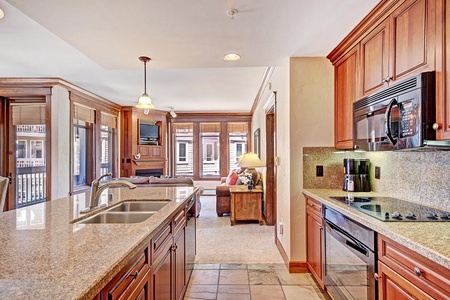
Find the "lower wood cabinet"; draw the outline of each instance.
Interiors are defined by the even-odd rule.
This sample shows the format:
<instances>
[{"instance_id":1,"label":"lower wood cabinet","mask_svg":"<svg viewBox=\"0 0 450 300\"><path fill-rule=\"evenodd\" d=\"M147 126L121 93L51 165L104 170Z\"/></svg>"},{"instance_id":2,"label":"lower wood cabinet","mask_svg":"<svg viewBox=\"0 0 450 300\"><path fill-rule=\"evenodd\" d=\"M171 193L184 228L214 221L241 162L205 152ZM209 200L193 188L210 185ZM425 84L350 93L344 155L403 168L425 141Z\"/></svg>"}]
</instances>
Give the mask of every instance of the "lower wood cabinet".
<instances>
[{"instance_id":1,"label":"lower wood cabinet","mask_svg":"<svg viewBox=\"0 0 450 300\"><path fill-rule=\"evenodd\" d=\"M175 213L175 217L165 224L159 232L155 235L147 246L136 254L130 261L105 287L94 299L109 300L133 300L137 299L150 300L178 300L183 299L187 287L186 264L186 210L184 208Z\"/></svg>"},{"instance_id":2,"label":"lower wood cabinet","mask_svg":"<svg viewBox=\"0 0 450 300\"><path fill-rule=\"evenodd\" d=\"M149 247L147 246L142 250L118 273L114 279L110 281L100 294L101 299L115 300L116 299L149 299L150 275L149 277L150 259Z\"/></svg>"},{"instance_id":3,"label":"lower wood cabinet","mask_svg":"<svg viewBox=\"0 0 450 300\"><path fill-rule=\"evenodd\" d=\"M309 270L318 282L322 289L324 289L324 278L323 261L322 252L323 246L322 207L321 203L310 198L306 198L306 203L307 232L307 265Z\"/></svg>"},{"instance_id":4,"label":"lower wood cabinet","mask_svg":"<svg viewBox=\"0 0 450 300\"><path fill-rule=\"evenodd\" d=\"M409 299L450 299L450 281L449 270L442 266L391 240L379 234L378 243L378 277L379 299L383 300L390 299L394 300Z\"/></svg>"}]
</instances>

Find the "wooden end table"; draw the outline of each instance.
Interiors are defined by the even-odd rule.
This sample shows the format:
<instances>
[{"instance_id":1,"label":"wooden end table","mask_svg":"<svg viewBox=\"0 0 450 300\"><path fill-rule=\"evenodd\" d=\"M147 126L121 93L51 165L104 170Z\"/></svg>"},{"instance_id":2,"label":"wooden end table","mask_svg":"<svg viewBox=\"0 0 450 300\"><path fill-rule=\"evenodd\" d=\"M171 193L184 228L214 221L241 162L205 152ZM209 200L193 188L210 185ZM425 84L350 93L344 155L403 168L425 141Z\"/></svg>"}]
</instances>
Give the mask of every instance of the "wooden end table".
<instances>
[{"instance_id":1,"label":"wooden end table","mask_svg":"<svg viewBox=\"0 0 450 300\"><path fill-rule=\"evenodd\" d=\"M259 189L250 190L245 186L230 186L231 198L231 211L230 216L231 226L234 225L236 220L258 220L260 225L263 225L262 210L262 199L263 191Z\"/></svg>"}]
</instances>

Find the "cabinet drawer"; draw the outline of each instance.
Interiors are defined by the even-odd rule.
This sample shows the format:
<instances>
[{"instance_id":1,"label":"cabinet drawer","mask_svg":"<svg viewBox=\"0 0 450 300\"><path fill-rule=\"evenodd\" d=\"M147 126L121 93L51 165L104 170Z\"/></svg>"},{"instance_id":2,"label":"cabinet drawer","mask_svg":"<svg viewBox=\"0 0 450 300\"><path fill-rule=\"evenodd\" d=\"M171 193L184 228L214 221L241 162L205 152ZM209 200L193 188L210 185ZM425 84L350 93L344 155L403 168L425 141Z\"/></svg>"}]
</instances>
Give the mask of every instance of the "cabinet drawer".
<instances>
[{"instance_id":1,"label":"cabinet drawer","mask_svg":"<svg viewBox=\"0 0 450 300\"><path fill-rule=\"evenodd\" d=\"M108 284L102 291L102 299L108 299L112 300L117 299L128 299L128 295L135 290L139 283L143 281L148 274L147 273L149 269L150 263L149 250L148 246L137 254Z\"/></svg>"},{"instance_id":2,"label":"cabinet drawer","mask_svg":"<svg viewBox=\"0 0 450 300\"><path fill-rule=\"evenodd\" d=\"M161 250L162 246L165 242L166 241L172 238L172 223L169 223L165 226L164 226L152 240L151 247L152 245L152 251L153 257L157 256L158 254Z\"/></svg>"},{"instance_id":3,"label":"cabinet drawer","mask_svg":"<svg viewBox=\"0 0 450 300\"><path fill-rule=\"evenodd\" d=\"M186 216L185 209L183 209L179 212L178 212L174 218L173 226L174 228L174 235L176 235L179 230L185 226L186 222Z\"/></svg>"},{"instance_id":4,"label":"cabinet drawer","mask_svg":"<svg viewBox=\"0 0 450 300\"><path fill-rule=\"evenodd\" d=\"M378 245L378 258L381 261L405 278L421 289L437 299L450 299L450 284L449 271L444 267L393 241L379 234Z\"/></svg>"},{"instance_id":5,"label":"cabinet drawer","mask_svg":"<svg viewBox=\"0 0 450 300\"><path fill-rule=\"evenodd\" d=\"M306 204L308 209L313 212L321 216L322 216L322 204L318 201L308 197L306 199Z\"/></svg>"}]
</instances>

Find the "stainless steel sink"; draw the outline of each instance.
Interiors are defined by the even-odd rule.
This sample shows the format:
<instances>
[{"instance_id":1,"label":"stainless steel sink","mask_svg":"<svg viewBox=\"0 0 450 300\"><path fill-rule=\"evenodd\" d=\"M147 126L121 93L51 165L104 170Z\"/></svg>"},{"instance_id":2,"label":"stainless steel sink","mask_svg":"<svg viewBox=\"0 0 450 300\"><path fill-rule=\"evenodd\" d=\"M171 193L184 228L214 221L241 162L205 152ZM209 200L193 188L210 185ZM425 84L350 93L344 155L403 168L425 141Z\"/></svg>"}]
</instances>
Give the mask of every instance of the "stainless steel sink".
<instances>
[{"instance_id":1,"label":"stainless steel sink","mask_svg":"<svg viewBox=\"0 0 450 300\"><path fill-rule=\"evenodd\" d=\"M113 212L105 211L107 212L102 212L95 215L91 217L75 222L78 224L93 224L120 223L124 224L133 223L139 223L144 221L151 217L156 212Z\"/></svg>"},{"instance_id":2,"label":"stainless steel sink","mask_svg":"<svg viewBox=\"0 0 450 300\"><path fill-rule=\"evenodd\" d=\"M155 212L159 210L169 203L171 201L126 201L128 202L123 202L107 210L107 211L112 212Z\"/></svg>"}]
</instances>

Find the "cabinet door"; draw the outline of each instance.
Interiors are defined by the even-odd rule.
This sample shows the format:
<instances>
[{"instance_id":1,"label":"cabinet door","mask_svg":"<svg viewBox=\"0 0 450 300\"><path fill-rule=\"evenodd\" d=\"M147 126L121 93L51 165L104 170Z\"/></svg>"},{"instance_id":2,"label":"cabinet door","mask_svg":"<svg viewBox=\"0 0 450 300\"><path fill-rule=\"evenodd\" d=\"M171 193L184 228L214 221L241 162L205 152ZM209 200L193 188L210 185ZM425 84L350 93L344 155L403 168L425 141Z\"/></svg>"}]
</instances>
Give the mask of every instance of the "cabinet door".
<instances>
[{"instance_id":1,"label":"cabinet door","mask_svg":"<svg viewBox=\"0 0 450 300\"><path fill-rule=\"evenodd\" d=\"M435 55L435 0L408 0L397 9L391 16L392 23L391 56L391 70L390 74L394 81L408 77L429 70L434 70L435 65L434 61Z\"/></svg>"},{"instance_id":2,"label":"cabinet door","mask_svg":"<svg viewBox=\"0 0 450 300\"><path fill-rule=\"evenodd\" d=\"M448 59L450 56L450 1L446 0L447 1L437 1L437 10L436 29L437 27L436 36L441 38L437 43L437 51L436 55L437 63L436 68L437 74L442 74L442 76L437 78L436 82L437 86L436 91L436 121L439 127L436 133L437 140L445 140L450 139L450 59Z\"/></svg>"},{"instance_id":3,"label":"cabinet door","mask_svg":"<svg viewBox=\"0 0 450 300\"><path fill-rule=\"evenodd\" d=\"M175 289L175 299L183 299L185 289L186 285L186 271L185 273L186 268L185 263L186 265L185 254L185 226L178 233L174 240L174 244L175 248L174 251L174 255Z\"/></svg>"},{"instance_id":4,"label":"cabinet door","mask_svg":"<svg viewBox=\"0 0 450 300\"><path fill-rule=\"evenodd\" d=\"M397 300L430 299L434 299L407 280L381 262L378 262L378 270L379 278L378 282L379 300Z\"/></svg>"},{"instance_id":5,"label":"cabinet door","mask_svg":"<svg viewBox=\"0 0 450 300\"><path fill-rule=\"evenodd\" d=\"M323 277L322 245L323 236L322 223L322 219L313 212L307 207L307 264L309 269L315 278L322 288L324 288Z\"/></svg>"},{"instance_id":6,"label":"cabinet door","mask_svg":"<svg viewBox=\"0 0 450 300\"><path fill-rule=\"evenodd\" d=\"M359 59L359 43L335 64L335 147L342 149L349 149L353 148L353 102L357 100L362 95L358 90L359 69L358 65Z\"/></svg>"},{"instance_id":7,"label":"cabinet door","mask_svg":"<svg viewBox=\"0 0 450 300\"><path fill-rule=\"evenodd\" d=\"M386 20L379 25L366 37L361 42L361 55L362 77L363 95L368 95L373 93L384 86L389 75L388 62L389 64L389 27L388 29L389 20Z\"/></svg>"},{"instance_id":8,"label":"cabinet door","mask_svg":"<svg viewBox=\"0 0 450 300\"><path fill-rule=\"evenodd\" d=\"M154 300L172 300L172 244L170 240L163 246L163 250L158 256L155 260L151 270L152 272L152 292Z\"/></svg>"}]
</instances>

